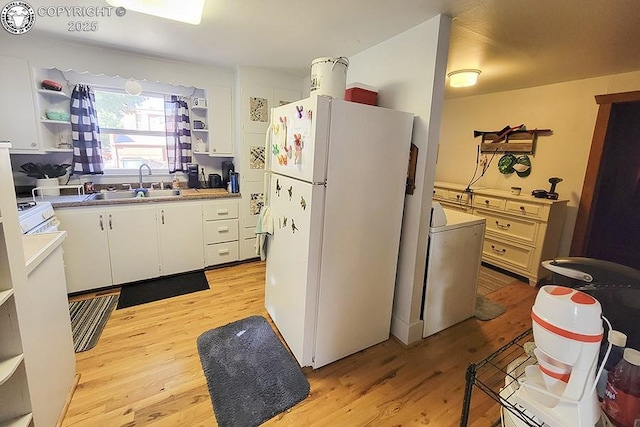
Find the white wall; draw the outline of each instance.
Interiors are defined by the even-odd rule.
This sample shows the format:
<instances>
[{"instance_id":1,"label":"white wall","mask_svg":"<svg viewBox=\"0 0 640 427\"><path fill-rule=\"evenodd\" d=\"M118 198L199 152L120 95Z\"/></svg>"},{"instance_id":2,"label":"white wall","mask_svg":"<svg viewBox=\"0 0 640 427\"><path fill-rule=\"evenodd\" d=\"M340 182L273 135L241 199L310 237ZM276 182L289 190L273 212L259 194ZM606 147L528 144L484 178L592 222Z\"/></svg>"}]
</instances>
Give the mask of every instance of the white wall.
<instances>
[{"instance_id":1,"label":"white wall","mask_svg":"<svg viewBox=\"0 0 640 427\"><path fill-rule=\"evenodd\" d=\"M349 58L350 62L347 75L348 82L361 82L378 88L378 106L411 112L416 115L413 132L413 142L419 149L418 164L416 176L416 188L414 194L406 196L393 310L392 333L406 345L422 338L422 323L420 316L428 232L439 130L441 105L443 98L448 46L451 21L449 17L440 15L388 40ZM383 178L384 171L380 171Z\"/></svg>"},{"instance_id":2,"label":"white wall","mask_svg":"<svg viewBox=\"0 0 640 427\"><path fill-rule=\"evenodd\" d=\"M235 70L152 58L104 48L98 48L80 44L65 42L33 36L28 34L16 37L5 32L0 34L0 55L13 56L27 58L32 66L48 68L72 69L78 71L87 71L95 74L118 75L125 78L143 79L173 84L199 87L205 89L215 86L233 87Z\"/></svg>"},{"instance_id":3,"label":"white wall","mask_svg":"<svg viewBox=\"0 0 640 427\"><path fill-rule=\"evenodd\" d=\"M438 160L435 180L467 184L473 175L476 158L476 150L481 138L473 139L473 130L498 130L507 125L515 126L524 123L528 129L551 128L554 135L538 137L535 154L530 156L532 165L531 174L525 178L519 178L517 174L503 175L496 169L500 154L496 155L485 175L474 185L481 187L508 189L512 186L520 186L527 195L534 189L550 189L548 178L556 176L564 180L555 187L560 196L569 200L569 207L565 220L559 254L565 257L569 252L598 108L593 96L602 94L623 92L640 89L640 72L623 74L470 97L446 100L443 107Z\"/></svg>"}]
</instances>

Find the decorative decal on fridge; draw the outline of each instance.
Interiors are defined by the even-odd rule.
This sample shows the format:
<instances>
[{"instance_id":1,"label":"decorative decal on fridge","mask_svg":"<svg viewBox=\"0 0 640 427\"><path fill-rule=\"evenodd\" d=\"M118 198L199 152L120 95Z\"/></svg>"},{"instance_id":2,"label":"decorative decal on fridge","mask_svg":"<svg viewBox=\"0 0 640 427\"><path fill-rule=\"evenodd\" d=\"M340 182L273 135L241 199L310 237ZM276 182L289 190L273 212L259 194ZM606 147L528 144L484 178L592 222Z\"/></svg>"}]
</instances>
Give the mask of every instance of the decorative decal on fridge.
<instances>
[{"instance_id":1,"label":"decorative decal on fridge","mask_svg":"<svg viewBox=\"0 0 640 427\"><path fill-rule=\"evenodd\" d=\"M299 120L300 119L302 119L303 115L303 110L304 112L303 106L296 106L296 108Z\"/></svg>"},{"instance_id":2,"label":"decorative decal on fridge","mask_svg":"<svg viewBox=\"0 0 640 427\"><path fill-rule=\"evenodd\" d=\"M294 187L290 186L287 191L288 191L289 199L290 202L292 199L293 192L293 188Z\"/></svg>"},{"instance_id":3,"label":"decorative decal on fridge","mask_svg":"<svg viewBox=\"0 0 640 427\"><path fill-rule=\"evenodd\" d=\"M279 198L280 195L281 187L279 181L279 179L276 179L276 193Z\"/></svg>"},{"instance_id":4,"label":"decorative decal on fridge","mask_svg":"<svg viewBox=\"0 0 640 427\"><path fill-rule=\"evenodd\" d=\"M294 134L295 143L294 144L295 148L294 163L297 164L301 164L302 158L302 152L303 146L302 135L300 134Z\"/></svg>"},{"instance_id":5,"label":"decorative decal on fridge","mask_svg":"<svg viewBox=\"0 0 640 427\"><path fill-rule=\"evenodd\" d=\"M300 204L303 210L306 210L307 205L305 200L304 197L301 196Z\"/></svg>"},{"instance_id":6,"label":"decorative decal on fridge","mask_svg":"<svg viewBox=\"0 0 640 427\"><path fill-rule=\"evenodd\" d=\"M292 232L295 234L296 230L297 232L298 230L293 219L292 218L291 223Z\"/></svg>"}]
</instances>

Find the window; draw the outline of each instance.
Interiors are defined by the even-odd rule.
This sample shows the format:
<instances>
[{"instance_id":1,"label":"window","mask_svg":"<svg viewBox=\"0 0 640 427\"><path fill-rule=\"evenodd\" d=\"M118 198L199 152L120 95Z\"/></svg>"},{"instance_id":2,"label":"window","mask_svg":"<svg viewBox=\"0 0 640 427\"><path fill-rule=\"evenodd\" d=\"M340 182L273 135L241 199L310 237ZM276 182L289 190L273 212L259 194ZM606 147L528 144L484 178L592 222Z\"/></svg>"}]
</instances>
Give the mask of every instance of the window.
<instances>
[{"instance_id":1,"label":"window","mask_svg":"<svg viewBox=\"0 0 640 427\"><path fill-rule=\"evenodd\" d=\"M104 89L94 88L98 121L100 128L104 166L105 172L139 168L141 164L146 163L153 169L168 171L165 132L165 123L164 100L163 95L146 93L134 96L119 90Z\"/></svg>"}]
</instances>

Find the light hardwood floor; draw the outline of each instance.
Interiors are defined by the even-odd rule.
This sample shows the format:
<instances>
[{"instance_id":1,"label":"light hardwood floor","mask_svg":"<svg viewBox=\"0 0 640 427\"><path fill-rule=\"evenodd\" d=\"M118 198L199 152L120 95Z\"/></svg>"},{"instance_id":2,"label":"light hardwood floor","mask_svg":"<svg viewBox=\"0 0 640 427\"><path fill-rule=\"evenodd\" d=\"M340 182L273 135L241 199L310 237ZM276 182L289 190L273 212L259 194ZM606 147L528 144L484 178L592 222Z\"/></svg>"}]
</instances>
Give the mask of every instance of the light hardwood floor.
<instances>
[{"instance_id":1,"label":"light hardwood floor","mask_svg":"<svg viewBox=\"0 0 640 427\"><path fill-rule=\"evenodd\" d=\"M205 331L251 315L262 315L270 320L264 308L264 263L259 261L206 271L212 289L113 312L97 345L89 351L77 354L77 369L81 376L62 426L216 426L211 403L196 347L196 338ZM490 298L505 305L507 312L494 320L483 322L472 318L407 348L393 338L317 370L303 369L311 385L310 396L290 410L268 421L264 425L309 426L458 426L467 364L481 360L530 326L530 310L537 291L526 284L516 282L489 294ZM498 417L498 406L476 389L473 394L470 426L490 426Z\"/></svg>"}]
</instances>

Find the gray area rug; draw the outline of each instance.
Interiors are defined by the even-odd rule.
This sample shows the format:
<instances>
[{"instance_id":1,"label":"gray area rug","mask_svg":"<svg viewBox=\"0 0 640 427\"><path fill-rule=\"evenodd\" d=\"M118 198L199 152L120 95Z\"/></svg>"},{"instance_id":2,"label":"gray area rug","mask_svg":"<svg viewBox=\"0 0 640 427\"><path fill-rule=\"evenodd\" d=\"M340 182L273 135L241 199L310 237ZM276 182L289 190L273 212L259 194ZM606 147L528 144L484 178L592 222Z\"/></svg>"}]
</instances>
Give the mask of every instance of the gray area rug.
<instances>
[{"instance_id":1,"label":"gray area rug","mask_svg":"<svg viewBox=\"0 0 640 427\"><path fill-rule=\"evenodd\" d=\"M203 333L197 339L198 351L210 394L217 423L222 427L244 427L257 426L305 399L309 394L310 386L299 366L274 332L268 322L262 316L252 316Z\"/></svg>"},{"instance_id":2,"label":"gray area rug","mask_svg":"<svg viewBox=\"0 0 640 427\"><path fill-rule=\"evenodd\" d=\"M76 353L85 351L91 349L97 344L108 318L118 302L118 295L110 295L79 301L70 302L69 305L74 346Z\"/></svg>"},{"instance_id":3,"label":"gray area rug","mask_svg":"<svg viewBox=\"0 0 640 427\"><path fill-rule=\"evenodd\" d=\"M500 304L496 302L492 301L481 295L477 295L475 308L474 315L477 319L485 321L493 319L501 315L506 311L504 307Z\"/></svg>"}]
</instances>

